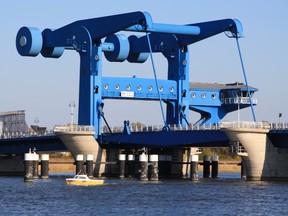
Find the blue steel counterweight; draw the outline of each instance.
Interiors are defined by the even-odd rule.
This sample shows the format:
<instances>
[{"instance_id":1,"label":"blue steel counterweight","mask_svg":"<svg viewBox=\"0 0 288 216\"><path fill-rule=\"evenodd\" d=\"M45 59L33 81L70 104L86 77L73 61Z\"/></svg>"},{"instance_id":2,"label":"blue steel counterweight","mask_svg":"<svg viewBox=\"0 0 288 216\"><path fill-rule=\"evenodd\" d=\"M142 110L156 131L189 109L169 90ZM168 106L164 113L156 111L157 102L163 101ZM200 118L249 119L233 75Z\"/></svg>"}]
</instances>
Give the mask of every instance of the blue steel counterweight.
<instances>
[{"instance_id":1,"label":"blue steel counterweight","mask_svg":"<svg viewBox=\"0 0 288 216\"><path fill-rule=\"evenodd\" d=\"M101 120L103 116L104 99L159 100L160 97L167 106L166 111L166 120L168 124L184 125L188 123L189 115L189 109L196 105L191 102L189 79L189 58L188 45L192 44L223 32L230 32L238 37L242 36L242 29L240 21L229 19L185 25L175 25L154 23L150 15L145 12L134 12L123 14L77 21L55 30L46 29L41 33L37 28L23 27L19 30L16 39L16 47L21 56L37 56L40 52L44 57L53 58L59 58L63 53L65 49L71 49L77 51L80 56L79 116L78 125L93 125L96 131L95 138L101 135ZM102 77L102 65L103 51L107 60L111 62L122 62L126 60L131 63L142 63L146 61L150 52L154 53L159 52L163 54L168 62L168 69L167 80L157 80L158 91L154 79L113 77ZM209 106L203 109L210 114L205 122L217 123L225 114L213 111L209 112ZM118 33L121 31L144 32L149 35L130 35L127 39L125 35ZM198 106L198 111L204 113Z\"/></svg>"}]
</instances>

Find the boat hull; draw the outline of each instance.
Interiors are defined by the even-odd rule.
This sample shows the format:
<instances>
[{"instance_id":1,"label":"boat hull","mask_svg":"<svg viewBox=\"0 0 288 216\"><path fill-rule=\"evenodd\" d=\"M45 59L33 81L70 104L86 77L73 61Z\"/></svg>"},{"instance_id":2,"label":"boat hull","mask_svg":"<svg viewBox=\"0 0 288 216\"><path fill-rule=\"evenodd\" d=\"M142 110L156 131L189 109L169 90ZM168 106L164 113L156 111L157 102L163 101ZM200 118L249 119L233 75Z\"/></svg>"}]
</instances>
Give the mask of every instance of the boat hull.
<instances>
[{"instance_id":1,"label":"boat hull","mask_svg":"<svg viewBox=\"0 0 288 216\"><path fill-rule=\"evenodd\" d=\"M104 180L94 180L84 181L76 180L66 179L66 181L67 185L78 186L91 186L102 185L104 184Z\"/></svg>"}]
</instances>

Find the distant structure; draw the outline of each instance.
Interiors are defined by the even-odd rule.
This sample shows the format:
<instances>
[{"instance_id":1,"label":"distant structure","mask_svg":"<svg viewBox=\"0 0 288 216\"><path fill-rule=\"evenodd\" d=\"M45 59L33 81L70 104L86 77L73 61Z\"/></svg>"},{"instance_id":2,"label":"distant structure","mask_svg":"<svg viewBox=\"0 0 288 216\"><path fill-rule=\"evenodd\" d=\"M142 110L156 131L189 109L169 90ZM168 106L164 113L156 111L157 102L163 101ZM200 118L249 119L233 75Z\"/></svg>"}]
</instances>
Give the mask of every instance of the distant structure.
<instances>
[{"instance_id":1,"label":"distant structure","mask_svg":"<svg viewBox=\"0 0 288 216\"><path fill-rule=\"evenodd\" d=\"M19 111L0 112L0 136L1 136L5 133L13 133L20 132L24 133L28 132L28 126L25 119L25 110L17 110Z\"/></svg>"}]
</instances>

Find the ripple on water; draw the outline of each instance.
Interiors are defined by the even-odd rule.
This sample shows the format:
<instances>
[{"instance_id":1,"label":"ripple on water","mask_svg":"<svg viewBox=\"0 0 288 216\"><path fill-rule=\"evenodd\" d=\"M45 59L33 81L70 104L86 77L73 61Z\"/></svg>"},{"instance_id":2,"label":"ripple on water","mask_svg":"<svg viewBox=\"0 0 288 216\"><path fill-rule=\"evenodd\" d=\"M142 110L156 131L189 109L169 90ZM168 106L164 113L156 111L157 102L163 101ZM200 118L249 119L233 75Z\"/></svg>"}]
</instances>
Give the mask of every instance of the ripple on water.
<instances>
[{"instance_id":1,"label":"ripple on water","mask_svg":"<svg viewBox=\"0 0 288 216\"><path fill-rule=\"evenodd\" d=\"M1 214L6 215L13 214L54 215L64 214L95 215L105 214L112 215L172 215L187 214L205 215L209 214L220 215L288 215L288 206L285 200L288 193L288 182L250 182L241 180L237 174L227 173L226 177L224 173L219 179L201 179L195 182L187 180L168 180L156 182L143 182L136 180L132 180L108 179L105 185L94 187L83 187L67 186L65 182L65 176L53 177L53 176L46 180L39 179L31 183L24 183L23 178L17 177L0 177L0 202Z\"/></svg>"}]
</instances>

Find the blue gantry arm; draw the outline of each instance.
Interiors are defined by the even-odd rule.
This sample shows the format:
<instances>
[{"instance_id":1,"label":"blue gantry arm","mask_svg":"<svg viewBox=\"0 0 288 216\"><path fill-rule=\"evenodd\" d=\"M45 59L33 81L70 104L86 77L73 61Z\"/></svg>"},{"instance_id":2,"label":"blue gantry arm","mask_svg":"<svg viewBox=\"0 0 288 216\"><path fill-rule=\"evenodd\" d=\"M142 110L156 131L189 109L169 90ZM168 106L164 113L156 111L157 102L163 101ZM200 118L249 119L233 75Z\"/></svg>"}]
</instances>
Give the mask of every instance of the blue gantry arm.
<instances>
[{"instance_id":1,"label":"blue gantry arm","mask_svg":"<svg viewBox=\"0 0 288 216\"><path fill-rule=\"evenodd\" d=\"M230 35L237 38L242 36L242 28L240 22L236 20L229 19L200 23L184 25L164 24L154 23L150 15L146 12L133 12L123 14L90 19L80 20L54 30L50 29L46 29L41 32L37 28L23 27L18 31L16 38L16 45L18 53L23 56L36 56L40 53L45 57L58 58L62 55L65 49L69 49L76 50L80 56L79 106L78 124L85 125L93 125L96 130L96 139L101 133L101 116L103 116L103 100L107 98L122 99L155 100L161 97L167 106L166 112L167 124L186 124L189 117L190 98L188 97L189 87L189 56L188 45L192 44L205 39L222 32L230 32ZM166 58L168 62L168 69L167 80L159 80L158 92L157 94L154 79L128 78L115 77L111 78L103 77L102 72L102 65L103 51L107 60L111 62L122 62L126 60L132 63L142 63L146 61L150 52L161 52ZM131 35L127 38L121 31L144 32L147 35ZM151 50L149 49L148 38L149 35Z\"/></svg>"}]
</instances>

